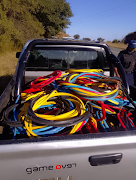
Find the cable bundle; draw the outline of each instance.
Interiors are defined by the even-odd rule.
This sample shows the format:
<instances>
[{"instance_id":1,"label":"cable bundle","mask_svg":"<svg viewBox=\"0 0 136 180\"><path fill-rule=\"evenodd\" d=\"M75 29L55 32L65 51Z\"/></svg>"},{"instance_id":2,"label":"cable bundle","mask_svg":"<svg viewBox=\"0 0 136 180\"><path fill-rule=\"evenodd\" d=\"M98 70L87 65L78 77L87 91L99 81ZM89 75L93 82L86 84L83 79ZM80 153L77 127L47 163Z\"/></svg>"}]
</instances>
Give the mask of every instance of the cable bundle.
<instances>
[{"instance_id":1,"label":"cable bundle","mask_svg":"<svg viewBox=\"0 0 136 180\"><path fill-rule=\"evenodd\" d=\"M18 114L18 118L19 122L15 125L17 126L22 124L28 136L33 136L42 135L53 134L57 133L62 130L66 127L71 127L70 133L68 134L72 134L76 132L83 127L83 126L91 115L90 108L89 104L85 107L84 103L77 97L71 94L67 93L60 93L55 90L51 93L43 96L39 98L35 98L29 103L31 104L25 103L24 104L20 109L21 112ZM14 124L12 123L10 124L8 119L8 115L11 110L15 108L15 105L11 108L6 110L6 114L5 119L7 120L7 124L12 126ZM28 110L28 115L27 113Z\"/></svg>"},{"instance_id":2,"label":"cable bundle","mask_svg":"<svg viewBox=\"0 0 136 180\"><path fill-rule=\"evenodd\" d=\"M48 85L56 79L60 77L62 74L63 73L59 70L57 70L55 71L49 75L47 76L42 76L31 82L29 85L30 88L23 91L23 93L31 93L44 90L44 87Z\"/></svg>"},{"instance_id":3,"label":"cable bundle","mask_svg":"<svg viewBox=\"0 0 136 180\"><path fill-rule=\"evenodd\" d=\"M124 89L122 88L121 79L109 77L104 75L102 70L70 69L64 74L60 71L55 71L51 74L47 76L40 77L33 81L29 84L29 88L25 90L21 93L21 99L25 101L19 103L19 96L14 105L10 106L5 112L5 116L6 124L11 126L15 137L17 133L18 134L26 134L30 137L42 136L59 135L66 135L76 133L84 134L89 133L109 132L110 131L131 130L135 129L135 125L133 121L133 113L135 102L130 103L130 98L126 95L125 97ZM47 92L47 86L50 87Z\"/></svg>"},{"instance_id":4,"label":"cable bundle","mask_svg":"<svg viewBox=\"0 0 136 180\"><path fill-rule=\"evenodd\" d=\"M71 73L67 78L66 81L59 81L59 85L61 85L63 89L69 89L72 94L74 94L84 100L104 101L107 100L112 99L118 95L119 85L120 82L117 80L110 78L99 73L93 72L91 73L78 73L80 74L75 73Z\"/></svg>"}]
</instances>

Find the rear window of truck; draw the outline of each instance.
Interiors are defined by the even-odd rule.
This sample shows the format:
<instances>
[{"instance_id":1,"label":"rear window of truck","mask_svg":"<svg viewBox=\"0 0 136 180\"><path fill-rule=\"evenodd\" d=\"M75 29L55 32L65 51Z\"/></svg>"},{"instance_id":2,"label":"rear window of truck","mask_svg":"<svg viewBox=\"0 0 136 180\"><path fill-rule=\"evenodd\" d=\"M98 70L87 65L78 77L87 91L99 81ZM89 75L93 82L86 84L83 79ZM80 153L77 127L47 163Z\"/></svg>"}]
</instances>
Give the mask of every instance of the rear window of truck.
<instances>
[{"instance_id":1,"label":"rear window of truck","mask_svg":"<svg viewBox=\"0 0 136 180\"><path fill-rule=\"evenodd\" d=\"M74 68L79 69L77 68L84 69L101 69L106 70L104 69L109 69L109 67L106 55L105 50L101 48L101 49L96 50L94 49L88 48L60 47L43 47L41 48L37 47L32 51L28 59L26 66L26 70L30 70L30 71L34 69L39 70L44 70L42 69L51 70L64 70Z\"/></svg>"}]
</instances>

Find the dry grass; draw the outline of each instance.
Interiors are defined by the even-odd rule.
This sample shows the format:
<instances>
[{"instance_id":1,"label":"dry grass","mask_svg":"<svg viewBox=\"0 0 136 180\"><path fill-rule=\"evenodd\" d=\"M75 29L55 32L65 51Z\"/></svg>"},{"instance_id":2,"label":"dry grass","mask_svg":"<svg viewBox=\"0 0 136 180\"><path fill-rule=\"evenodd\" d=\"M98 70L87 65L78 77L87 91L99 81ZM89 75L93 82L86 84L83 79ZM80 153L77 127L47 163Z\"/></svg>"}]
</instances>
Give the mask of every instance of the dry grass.
<instances>
[{"instance_id":1,"label":"dry grass","mask_svg":"<svg viewBox=\"0 0 136 180\"><path fill-rule=\"evenodd\" d=\"M126 49L128 45L123 43L113 43L109 41L106 41L108 42L104 42L110 47L112 47L122 49Z\"/></svg>"},{"instance_id":2,"label":"dry grass","mask_svg":"<svg viewBox=\"0 0 136 180\"><path fill-rule=\"evenodd\" d=\"M10 81L13 75L14 74L18 59L16 57L16 51L12 51L14 52L5 52L5 53L0 55L0 94L2 93Z\"/></svg>"},{"instance_id":3,"label":"dry grass","mask_svg":"<svg viewBox=\"0 0 136 180\"><path fill-rule=\"evenodd\" d=\"M11 75L13 75L14 74L18 59L16 57L16 52L7 52L4 54L0 55L0 76Z\"/></svg>"}]
</instances>

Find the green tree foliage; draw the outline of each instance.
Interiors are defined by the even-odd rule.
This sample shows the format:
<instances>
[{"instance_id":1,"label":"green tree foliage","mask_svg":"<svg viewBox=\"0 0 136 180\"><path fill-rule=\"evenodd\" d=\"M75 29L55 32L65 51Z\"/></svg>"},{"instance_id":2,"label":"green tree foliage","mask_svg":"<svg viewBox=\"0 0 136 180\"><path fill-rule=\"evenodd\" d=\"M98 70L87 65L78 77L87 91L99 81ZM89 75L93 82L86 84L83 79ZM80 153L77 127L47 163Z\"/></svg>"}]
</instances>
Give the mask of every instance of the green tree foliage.
<instances>
[{"instance_id":1,"label":"green tree foliage","mask_svg":"<svg viewBox=\"0 0 136 180\"><path fill-rule=\"evenodd\" d=\"M39 5L38 10L35 15L36 15L37 19L43 24L45 32L44 35L44 37L49 37L54 36L59 32L63 30L63 29L68 27L69 24L70 26L70 22L69 18L73 16L72 12L70 8L69 3L68 3L64 0L39 0Z\"/></svg>"},{"instance_id":2,"label":"green tree foliage","mask_svg":"<svg viewBox=\"0 0 136 180\"><path fill-rule=\"evenodd\" d=\"M80 37L80 35L79 34L75 34L73 37L75 38L73 39L79 39Z\"/></svg>"},{"instance_id":3,"label":"green tree foliage","mask_svg":"<svg viewBox=\"0 0 136 180\"><path fill-rule=\"evenodd\" d=\"M100 37L96 39L100 42L102 42L106 39L104 39Z\"/></svg>"},{"instance_id":4,"label":"green tree foliage","mask_svg":"<svg viewBox=\"0 0 136 180\"><path fill-rule=\"evenodd\" d=\"M67 28L67 25L70 25L69 17L73 15L70 8L69 3L68 3L64 0L0 0L0 46L2 47L3 43L6 44L10 45L19 46L24 45L25 42L29 39L39 38L44 37L50 37L55 35L61 30L63 30L63 28Z\"/></svg>"},{"instance_id":5,"label":"green tree foliage","mask_svg":"<svg viewBox=\"0 0 136 180\"><path fill-rule=\"evenodd\" d=\"M120 42L116 39L115 39L111 42L113 43L117 43Z\"/></svg>"},{"instance_id":6,"label":"green tree foliage","mask_svg":"<svg viewBox=\"0 0 136 180\"><path fill-rule=\"evenodd\" d=\"M37 5L34 0L1 0L0 3L0 18L2 25L1 23L0 37L1 43L5 45L5 43L9 45L12 44L13 44L16 46L21 46L29 39L33 38L37 38L43 35L44 33L44 29L41 22L38 21L32 13L33 12L35 12L36 6Z\"/></svg>"},{"instance_id":7,"label":"green tree foliage","mask_svg":"<svg viewBox=\"0 0 136 180\"><path fill-rule=\"evenodd\" d=\"M18 34L18 33L15 27L14 26L13 22L9 19L7 18L6 13L7 12L3 11L1 5L0 8L0 48L1 50L3 46L7 46L7 44L10 44L11 46L12 42L11 42L13 37L19 37Z\"/></svg>"}]
</instances>

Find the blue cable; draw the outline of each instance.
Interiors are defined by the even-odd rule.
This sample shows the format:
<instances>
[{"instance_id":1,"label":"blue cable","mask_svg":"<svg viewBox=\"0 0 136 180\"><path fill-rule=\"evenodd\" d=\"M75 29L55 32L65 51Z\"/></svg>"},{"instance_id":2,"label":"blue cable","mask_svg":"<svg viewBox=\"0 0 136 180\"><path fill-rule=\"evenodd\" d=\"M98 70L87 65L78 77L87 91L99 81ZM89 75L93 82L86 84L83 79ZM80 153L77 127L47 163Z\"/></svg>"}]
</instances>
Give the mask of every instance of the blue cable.
<instances>
[{"instance_id":1,"label":"blue cable","mask_svg":"<svg viewBox=\"0 0 136 180\"><path fill-rule=\"evenodd\" d=\"M42 128L33 130L33 132L37 135L42 135L40 136L44 135L44 136L48 135L52 135L57 133L64 129L66 127L58 127L49 126ZM68 103L70 107L70 110L73 110L74 108L74 106L72 102L66 99L65 99ZM47 104L46 108L48 106ZM87 122L86 120L85 124ZM46 106L41 106L44 107Z\"/></svg>"},{"instance_id":2,"label":"blue cable","mask_svg":"<svg viewBox=\"0 0 136 180\"><path fill-rule=\"evenodd\" d=\"M55 90L56 89L58 88L58 84L57 86L55 79L52 83L51 81L51 84Z\"/></svg>"},{"instance_id":3,"label":"blue cable","mask_svg":"<svg viewBox=\"0 0 136 180\"><path fill-rule=\"evenodd\" d=\"M105 119L103 121L105 128L109 131L111 131L109 126L106 121L107 117L105 117ZM102 111L100 111L100 115L102 118Z\"/></svg>"},{"instance_id":4,"label":"blue cable","mask_svg":"<svg viewBox=\"0 0 136 180\"><path fill-rule=\"evenodd\" d=\"M132 123L134 122L129 117L127 117L130 120L129 122L133 130L135 130L136 128L135 127L133 127ZM131 121L131 122L130 121Z\"/></svg>"},{"instance_id":5,"label":"blue cable","mask_svg":"<svg viewBox=\"0 0 136 180\"><path fill-rule=\"evenodd\" d=\"M76 85L72 84L74 85L68 85L70 84L66 85L63 85L63 87L67 88L71 88L69 89L74 88L77 88L86 90L95 92L99 92L98 91L84 86ZM76 90L74 91L81 92L77 90ZM72 90L73 90L74 89L72 89Z\"/></svg>"},{"instance_id":6,"label":"blue cable","mask_svg":"<svg viewBox=\"0 0 136 180\"><path fill-rule=\"evenodd\" d=\"M60 131L64 129L66 127L53 127L53 129L50 125L50 130L42 132L44 129L44 128L39 129L42 131L38 132L37 133L34 129L33 131L34 133L38 135L48 135L49 133L49 135L58 133ZM37 129L36 128L36 130L37 130Z\"/></svg>"},{"instance_id":7,"label":"blue cable","mask_svg":"<svg viewBox=\"0 0 136 180\"><path fill-rule=\"evenodd\" d=\"M87 76L85 77L95 77L97 79L101 77L97 77L90 74L91 75L86 75L87 74L91 73L91 72L88 73L81 73L73 78L70 82L71 83L77 79L77 78L81 76L84 77L81 75L85 75ZM95 74L99 76L103 76L104 75L94 72L92 72L92 74Z\"/></svg>"},{"instance_id":8,"label":"blue cable","mask_svg":"<svg viewBox=\"0 0 136 180\"><path fill-rule=\"evenodd\" d=\"M100 120L99 124L100 123L105 132L107 132L107 131L102 122ZM96 111L96 115L97 119L100 119L100 117L98 113L100 111Z\"/></svg>"},{"instance_id":9,"label":"blue cable","mask_svg":"<svg viewBox=\"0 0 136 180\"><path fill-rule=\"evenodd\" d=\"M82 86L77 85L79 86L69 85L66 85L62 87L65 87L66 89L69 88L73 91L80 93L79 94L86 95L86 94L74 89L72 89L72 87L75 88L81 88L87 90L89 90L90 92L90 90L94 92L99 92L95 90L93 90L93 89ZM114 94L116 95L112 95L114 96L107 98L109 97L105 98L101 97L103 98L98 97L100 98L91 98L87 97L86 99L98 101L102 101L100 100L105 101L111 99L112 99L118 95L118 91ZM116 101L115 99L114 101ZM79 96L80 96L81 95L79 95Z\"/></svg>"},{"instance_id":10,"label":"blue cable","mask_svg":"<svg viewBox=\"0 0 136 180\"><path fill-rule=\"evenodd\" d=\"M15 110L16 112L16 108L14 108L13 111L13 118L14 116L13 121L17 121L16 114ZM13 131L14 135L13 133L13 139L15 139L17 133L17 129L18 128L14 127ZM19 94L15 102L15 104L17 104L19 100L20 96ZM17 115L17 117L18 117L18 116Z\"/></svg>"}]
</instances>

